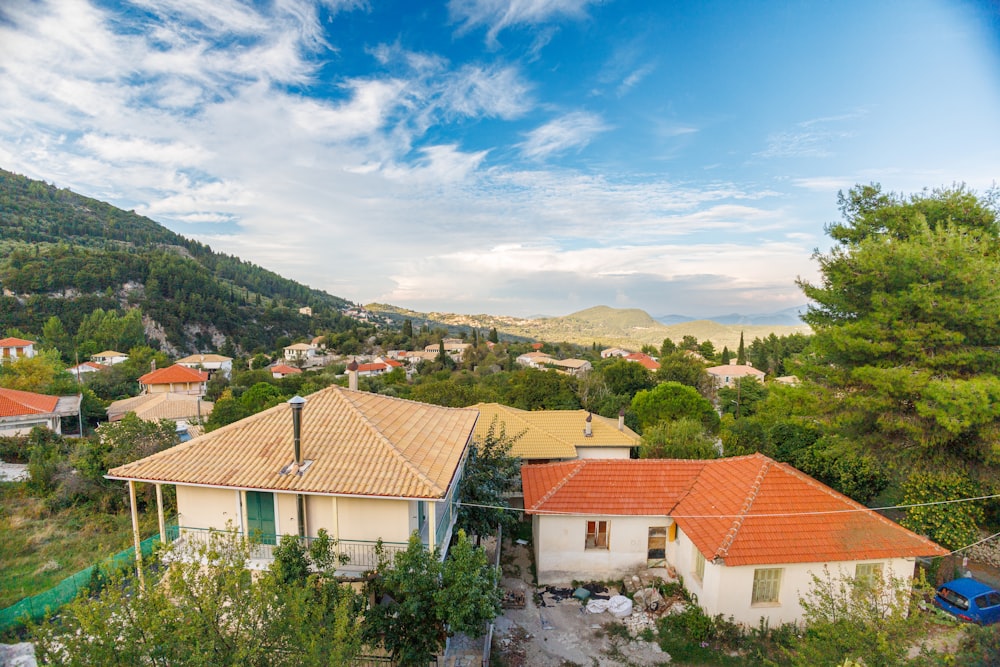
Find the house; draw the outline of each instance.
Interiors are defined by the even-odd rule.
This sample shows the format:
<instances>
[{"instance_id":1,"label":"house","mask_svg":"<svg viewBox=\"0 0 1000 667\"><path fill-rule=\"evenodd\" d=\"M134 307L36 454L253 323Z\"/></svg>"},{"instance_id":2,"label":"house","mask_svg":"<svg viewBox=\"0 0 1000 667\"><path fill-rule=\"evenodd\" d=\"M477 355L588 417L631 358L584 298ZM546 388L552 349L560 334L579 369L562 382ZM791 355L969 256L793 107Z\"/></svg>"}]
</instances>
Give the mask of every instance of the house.
<instances>
[{"instance_id":1,"label":"house","mask_svg":"<svg viewBox=\"0 0 1000 667\"><path fill-rule=\"evenodd\" d=\"M36 352L34 348L35 342L18 338L10 337L0 339L0 363L5 363L16 360L20 358L30 358L35 356Z\"/></svg>"},{"instance_id":2,"label":"house","mask_svg":"<svg viewBox=\"0 0 1000 667\"><path fill-rule=\"evenodd\" d=\"M261 543L254 551L254 566L263 567L272 559L273 546L280 535L314 536L324 528L350 560L341 569L343 573L359 573L376 565L375 543L380 540L388 556L405 549L410 535L414 532L443 559L452 534L457 490L479 412L473 409L443 407L332 386L304 398L297 398L169 449L109 471L107 478L128 481L131 493L138 482L176 486L178 527L174 533L184 544L204 540L211 530L232 528L242 534L257 534Z\"/></svg>"},{"instance_id":3,"label":"house","mask_svg":"<svg viewBox=\"0 0 1000 667\"><path fill-rule=\"evenodd\" d=\"M310 341L310 346L317 350L327 350L326 336L316 336Z\"/></svg>"},{"instance_id":4,"label":"house","mask_svg":"<svg viewBox=\"0 0 1000 667\"><path fill-rule=\"evenodd\" d=\"M578 359L559 359L550 361L550 365L561 371L573 376L579 377L592 370L592 366L589 361Z\"/></svg>"},{"instance_id":5,"label":"house","mask_svg":"<svg viewBox=\"0 0 1000 667\"><path fill-rule=\"evenodd\" d=\"M270 369L272 376L277 379L291 375L298 374L302 372L300 369L283 364L274 364Z\"/></svg>"},{"instance_id":6,"label":"house","mask_svg":"<svg viewBox=\"0 0 1000 667\"><path fill-rule=\"evenodd\" d=\"M652 357L643 353L630 353L622 357L628 361L639 363L648 370L653 371L657 371L660 367L659 363Z\"/></svg>"},{"instance_id":7,"label":"house","mask_svg":"<svg viewBox=\"0 0 1000 667\"><path fill-rule=\"evenodd\" d=\"M444 338L440 344L433 344L425 346L424 353L430 353L439 354L443 343L445 353L454 359L460 359L466 350L473 346L469 343L464 342L460 339Z\"/></svg>"},{"instance_id":8,"label":"house","mask_svg":"<svg viewBox=\"0 0 1000 667\"><path fill-rule=\"evenodd\" d=\"M495 403L480 403L475 406L481 414L476 430L476 438L481 441L494 423L508 436L517 436L512 445L511 453L526 463L536 463L583 458L629 458L631 448L639 446L640 437L624 424L623 416L617 421L589 413L584 410L547 410L527 411Z\"/></svg>"},{"instance_id":9,"label":"house","mask_svg":"<svg viewBox=\"0 0 1000 667\"><path fill-rule=\"evenodd\" d=\"M731 616L738 622L755 627L764 617L771 626L803 619L799 597L808 591L813 573L821 575L823 568L853 576L870 576L878 572L911 577L916 557L945 555L947 551L787 465L758 454L748 456L711 460L607 460L591 459L522 467L525 512L531 515L538 583L543 584L592 579L616 579L651 566L673 568L707 614Z\"/></svg>"},{"instance_id":10,"label":"house","mask_svg":"<svg viewBox=\"0 0 1000 667\"><path fill-rule=\"evenodd\" d=\"M165 392L186 394L196 396L203 396L207 389L208 373L176 364L169 367L152 371L140 377L139 382L143 393L150 394Z\"/></svg>"},{"instance_id":11,"label":"house","mask_svg":"<svg viewBox=\"0 0 1000 667\"><path fill-rule=\"evenodd\" d=\"M357 372L359 376L370 376L381 375L390 372L396 368L402 368L403 364L395 360L389 359L376 359L369 363L358 363Z\"/></svg>"},{"instance_id":12,"label":"house","mask_svg":"<svg viewBox=\"0 0 1000 667\"><path fill-rule=\"evenodd\" d=\"M312 317L313 311L311 307L307 306L298 308L298 313L308 317Z\"/></svg>"},{"instance_id":13,"label":"house","mask_svg":"<svg viewBox=\"0 0 1000 667\"><path fill-rule=\"evenodd\" d=\"M79 416L82 395L60 396L53 396L24 391L0 388L0 436L26 435L36 426L42 426L58 434L62 434L61 421L62 417Z\"/></svg>"},{"instance_id":14,"label":"house","mask_svg":"<svg viewBox=\"0 0 1000 667\"><path fill-rule=\"evenodd\" d=\"M737 364L735 360L731 360L728 365L715 366L706 368L706 372L712 377L718 387L732 387L736 381L743 378L750 377L762 382L767 374L748 364L743 365Z\"/></svg>"},{"instance_id":15,"label":"house","mask_svg":"<svg viewBox=\"0 0 1000 667\"><path fill-rule=\"evenodd\" d=\"M210 377L214 377L218 373L227 378L231 377L232 367L232 358L216 354L195 354L178 360L176 363L189 368L206 371Z\"/></svg>"},{"instance_id":16,"label":"house","mask_svg":"<svg viewBox=\"0 0 1000 667\"><path fill-rule=\"evenodd\" d=\"M166 419L179 423L188 423L202 420L211 414L214 404L203 400L198 396L176 393L163 392L151 394L145 394L135 397L113 401L106 410L109 422L119 421L125 414L131 412L144 421L158 421Z\"/></svg>"},{"instance_id":17,"label":"house","mask_svg":"<svg viewBox=\"0 0 1000 667\"><path fill-rule=\"evenodd\" d=\"M125 361L130 357L125 353L112 350L107 350L90 356L92 361L108 367Z\"/></svg>"},{"instance_id":18,"label":"house","mask_svg":"<svg viewBox=\"0 0 1000 667\"><path fill-rule=\"evenodd\" d=\"M541 369L546 368L556 360L550 355L536 350L532 352L523 354L516 358L516 362L520 365L532 368Z\"/></svg>"},{"instance_id":19,"label":"house","mask_svg":"<svg viewBox=\"0 0 1000 667\"><path fill-rule=\"evenodd\" d=\"M108 367L91 361L87 361L66 369L68 372L75 377L78 381L82 381L83 376L98 372Z\"/></svg>"},{"instance_id":20,"label":"house","mask_svg":"<svg viewBox=\"0 0 1000 667\"><path fill-rule=\"evenodd\" d=\"M309 344L303 343L297 343L283 348L284 358L289 361L307 360L314 357L316 353L316 349Z\"/></svg>"},{"instance_id":21,"label":"house","mask_svg":"<svg viewBox=\"0 0 1000 667\"><path fill-rule=\"evenodd\" d=\"M611 348L606 348L601 351L601 359L607 359L613 357L625 357L632 353L627 350L619 348L613 347Z\"/></svg>"}]
</instances>

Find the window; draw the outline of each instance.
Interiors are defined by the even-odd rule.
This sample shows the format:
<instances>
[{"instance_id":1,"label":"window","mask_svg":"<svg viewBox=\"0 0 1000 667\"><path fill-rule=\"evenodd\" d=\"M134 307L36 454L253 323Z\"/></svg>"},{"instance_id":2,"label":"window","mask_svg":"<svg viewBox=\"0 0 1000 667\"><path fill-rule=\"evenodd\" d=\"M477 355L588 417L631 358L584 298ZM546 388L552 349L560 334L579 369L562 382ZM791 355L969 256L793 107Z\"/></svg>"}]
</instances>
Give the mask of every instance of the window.
<instances>
[{"instance_id":1,"label":"window","mask_svg":"<svg viewBox=\"0 0 1000 667\"><path fill-rule=\"evenodd\" d=\"M693 547L694 573L696 578L700 581L702 581L704 577L705 563L705 559L701 552L695 547Z\"/></svg>"},{"instance_id":2,"label":"window","mask_svg":"<svg viewBox=\"0 0 1000 667\"><path fill-rule=\"evenodd\" d=\"M938 590L937 595L955 607L962 610L969 610L969 600L964 596L946 587L942 587Z\"/></svg>"},{"instance_id":3,"label":"window","mask_svg":"<svg viewBox=\"0 0 1000 667\"><path fill-rule=\"evenodd\" d=\"M780 582L783 570L780 568L763 568L761 569L755 569L751 604L779 604Z\"/></svg>"},{"instance_id":4,"label":"window","mask_svg":"<svg viewBox=\"0 0 1000 667\"><path fill-rule=\"evenodd\" d=\"M975 598L976 606L981 609L1000 605L1000 595L996 592L990 592Z\"/></svg>"},{"instance_id":5,"label":"window","mask_svg":"<svg viewBox=\"0 0 1000 667\"><path fill-rule=\"evenodd\" d=\"M608 521L587 521L586 537L585 544L585 549L608 549Z\"/></svg>"},{"instance_id":6,"label":"window","mask_svg":"<svg viewBox=\"0 0 1000 667\"><path fill-rule=\"evenodd\" d=\"M883 567L883 563L861 563L856 566L855 580L859 583L863 583L869 587L871 587L880 582L882 578Z\"/></svg>"}]
</instances>

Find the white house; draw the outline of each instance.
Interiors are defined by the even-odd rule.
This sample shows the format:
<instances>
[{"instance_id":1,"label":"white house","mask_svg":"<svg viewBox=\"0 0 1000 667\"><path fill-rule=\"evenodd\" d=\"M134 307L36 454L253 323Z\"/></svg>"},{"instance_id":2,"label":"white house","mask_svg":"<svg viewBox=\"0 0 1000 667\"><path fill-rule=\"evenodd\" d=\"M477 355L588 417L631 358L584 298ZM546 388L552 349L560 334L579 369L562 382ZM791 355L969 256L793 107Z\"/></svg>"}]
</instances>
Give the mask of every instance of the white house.
<instances>
[{"instance_id":1,"label":"white house","mask_svg":"<svg viewBox=\"0 0 1000 667\"><path fill-rule=\"evenodd\" d=\"M540 369L545 368L556 360L551 355L538 351L534 351L520 355L516 358L516 362L523 366Z\"/></svg>"},{"instance_id":2,"label":"white house","mask_svg":"<svg viewBox=\"0 0 1000 667\"><path fill-rule=\"evenodd\" d=\"M217 372L227 379L231 376L232 368L232 358L226 356L215 354L195 354L178 360L176 364L190 368L206 371L212 378Z\"/></svg>"},{"instance_id":3,"label":"white house","mask_svg":"<svg viewBox=\"0 0 1000 667\"><path fill-rule=\"evenodd\" d=\"M606 348L601 351L601 358L605 359L613 357L624 357L632 353L627 350L620 348L613 347L611 348Z\"/></svg>"},{"instance_id":4,"label":"white house","mask_svg":"<svg viewBox=\"0 0 1000 667\"><path fill-rule=\"evenodd\" d=\"M316 353L316 349L309 344L303 343L297 343L283 348L284 358L289 361L306 360L315 357Z\"/></svg>"},{"instance_id":5,"label":"white house","mask_svg":"<svg viewBox=\"0 0 1000 667\"><path fill-rule=\"evenodd\" d=\"M732 387L737 380L748 377L763 382L766 375L764 372L759 370L748 364L737 364L735 360L731 360L728 365L723 365L706 368L706 372L712 377L718 387Z\"/></svg>"},{"instance_id":6,"label":"white house","mask_svg":"<svg viewBox=\"0 0 1000 667\"><path fill-rule=\"evenodd\" d=\"M549 363L558 370L577 377L581 376L592 370L592 365L589 361L578 359L563 359L559 360L553 360Z\"/></svg>"},{"instance_id":7,"label":"white house","mask_svg":"<svg viewBox=\"0 0 1000 667\"><path fill-rule=\"evenodd\" d=\"M11 337L0 339L0 363L4 363L22 358L29 358L34 357L36 352L34 348L35 342L27 340Z\"/></svg>"},{"instance_id":8,"label":"white house","mask_svg":"<svg viewBox=\"0 0 1000 667\"><path fill-rule=\"evenodd\" d=\"M300 369L289 366L285 364L276 364L268 368L275 379L280 379L286 376L303 373Z\"/></svg>"},{"instance_id":9,"label":"white house","mask_svg":"<svg viewBox=\"0 0 1000 667\"><path fill-rule=\"evenodd\" d=\"M707 614L731 616L738 622L755 627L763 616L771 625L802 620L803 610L798 599L808 591L812 573L821 575L824 567L855 577L891 571L895 576L912 576L916 557L945 555L948 551L835 491L790 466L757 454L716 460L607 460L591 459L522 467L525 512L531 515L538 583L549 584L583 580L617 579L649 567L673 567Z\"/></svg>"},{"instance_id":10,"label":"white house","mask_svg":"<svg viewBox=\"0 0 1000 667\"><path fill-rule=\"evenodd\" d=\"M87 361L66 369L75 378L82 381L83 377L103 370L108 367L92 361Z\"/></svg>"},{"instance_id":11,"label":"white house","mask_svg":"<svg viewBox=\"0 0 1000 667\"><path fill-rule=\"evenodd\" d=\"M41 426L61 435L61 417L75 416L79 415L82 395L61 396L53 396L24 391L0 388L0 436L26 435L36 426Z\"/></svg>"},{"instance_id":12,"label":"white house","mask_svg":"<svg viewBox=\"0 0 1000 667\"><path fill-rule=\"evenodd\" d=\"M107 366L115 365L124 362L129 358L128 354L112 350L107 350L90 356L91 360L102 365Z\"/></svg>"},{"instance_id":13,"label":"white house","mask_svg":"<svg viewBox=\"0 0 1000 667\"><path fill-rule=\"evenodd\" d=\"M307 396L295 399L150 456L108 471L108 479L128 480L131 493L136 483L176 486L178 529L168 537L159 506L163 539L177 537L187 544L205 540L212 530L232 528L242 534L258 534L261 543L254 553L254 567L264 567L273 557L273 546L283 534L314 538L322 528L337 542L337 549L351 560L340 568L343 574L360 573L376 566L376 543L381 540L387 556L402 550L413 532L443 559L452 534L456 494L479 412L473 409L447 408L332 386Z\"/></svg>"}]
</instances>

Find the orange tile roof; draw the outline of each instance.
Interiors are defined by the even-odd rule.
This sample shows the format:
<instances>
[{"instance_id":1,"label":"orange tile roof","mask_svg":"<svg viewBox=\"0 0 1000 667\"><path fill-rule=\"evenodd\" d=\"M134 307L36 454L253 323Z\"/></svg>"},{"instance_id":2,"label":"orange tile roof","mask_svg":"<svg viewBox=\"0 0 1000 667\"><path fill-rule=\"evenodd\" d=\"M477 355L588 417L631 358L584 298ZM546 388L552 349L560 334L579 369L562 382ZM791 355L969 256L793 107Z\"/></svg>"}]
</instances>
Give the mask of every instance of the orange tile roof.
<instances>
[{"instance_id":1,"label":"orange tile roof","mask_svg":"<svg viewBox=\"0 0 1000 667\"><path fill-rule=\"evenodd\" d=\"M180 365L175 364L169 367L152 371L140 377L139 382L145 385L160 384L206 382L209 378L208 373Z\"/></svg>"},{"instance_id":2,"label":"orange tile roof","mask_svg":"<svg viewBox=\"0 0 1000 667\"><path fill-rule=\"evenodd\" d=\"M462 460L479 414L476 410L442 407L332 386L308 396L302 412L302 457L314 462L302 476L279 473L294 456L291 408L285 403L158 453L109 471L109 478L307 493L414 498L443 498Z\"/></svg>"},{"instance_id":3,"label":"orange tile roof","mask_svg":"<svg viewBox=\"0 0 1000 667\"><path fill-rule=\"evenodd\" d=\"M272 373L287 374L294 374L303 372L300 369L283 364L276 364L278 365L271 366L270 369Z\"/></svg>"},{"instance_id":4,"label":"orange tile roof","mask_svg":"<svg viewBox=\"0 0 1000 667\"><path fill-rule=\"evenodd\" d=\"M358 371L362 372L373 371L386 370L390 367L387 363L379 362L373 362L369 363L363 363L358 365Z\"/></svg>"},{"instance_id":5,"label":"orange tile roof","mask_svg":"<svg viewBox=\"0 0 1000 667\"><path fill-rule=\"evenodd\" d=\"M948 551L826 486L790 466L757 454L749 456L704 461L682 460L604 460L590 459L554 464L525 466L521 469L527 514L563 513L605 515L671 515L707 560L719 559L728 566L880 559L893 557L940 556Z\"/></svg>"},{"instance_id":6,"label":"orange tile roof","mask_svg":"<svg viewBox=\"0 0 1000 667\"><path fill-rule=\"evenodd\" d=\"M9 417L35 414L50 413L54 411L59 400L59 396L51 396L24 391L0 388L0 417Z\"/></svg>"},{"instance_id":7,"label":"orange tile roof","mask_svg":"<svg viewBox=\"0 0 1000 667\"><path fill-rule=\"evenodd\" d=\"M11 337L0 339L0 348L11 347L24 347L36 344L34 341L27 340Z\"/></svg>"},{"instance_id":8,"label":"orange tile roof","mask_svg":"<svg viewBox=\"0 0 1000 667\"><path fill-rule=\"evenodd\" d=\"M630 353L624 357L626 360L639 363L649 370L657 370L660 368L660 364L650 356L643 353Z\"/></svg>"}]
</instances>

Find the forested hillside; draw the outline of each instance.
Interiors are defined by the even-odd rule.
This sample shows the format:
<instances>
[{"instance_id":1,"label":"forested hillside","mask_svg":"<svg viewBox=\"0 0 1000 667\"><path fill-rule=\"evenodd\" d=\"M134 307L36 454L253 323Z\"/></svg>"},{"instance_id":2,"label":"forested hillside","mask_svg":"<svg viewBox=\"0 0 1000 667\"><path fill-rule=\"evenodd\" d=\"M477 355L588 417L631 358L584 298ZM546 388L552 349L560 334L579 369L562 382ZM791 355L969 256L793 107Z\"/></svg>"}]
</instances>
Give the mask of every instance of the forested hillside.
<instances>
[{"instance_id":1,"label":"forested hillside","mask_svg":"<svg viewBox=\"0 0 1000 667\"><path fill-rule=\"evenodd\" d=\"M339 311L348 305L346 301L288 279L239 258L214 252L210 247L175 234L150 219L36 180L0 170L0 282L5 294L0 299L0 330L40 331L50 316L58 316L71 332L96 308L107 310L140 306L151 329L158 324L167 345L185 352L216 349L225 344L236 350L270 349L280 336L301 337L319 329L335 331L346 324ZM300 316L298 308L310 305L314 317Z\"/></svg>"}]
</instances>

